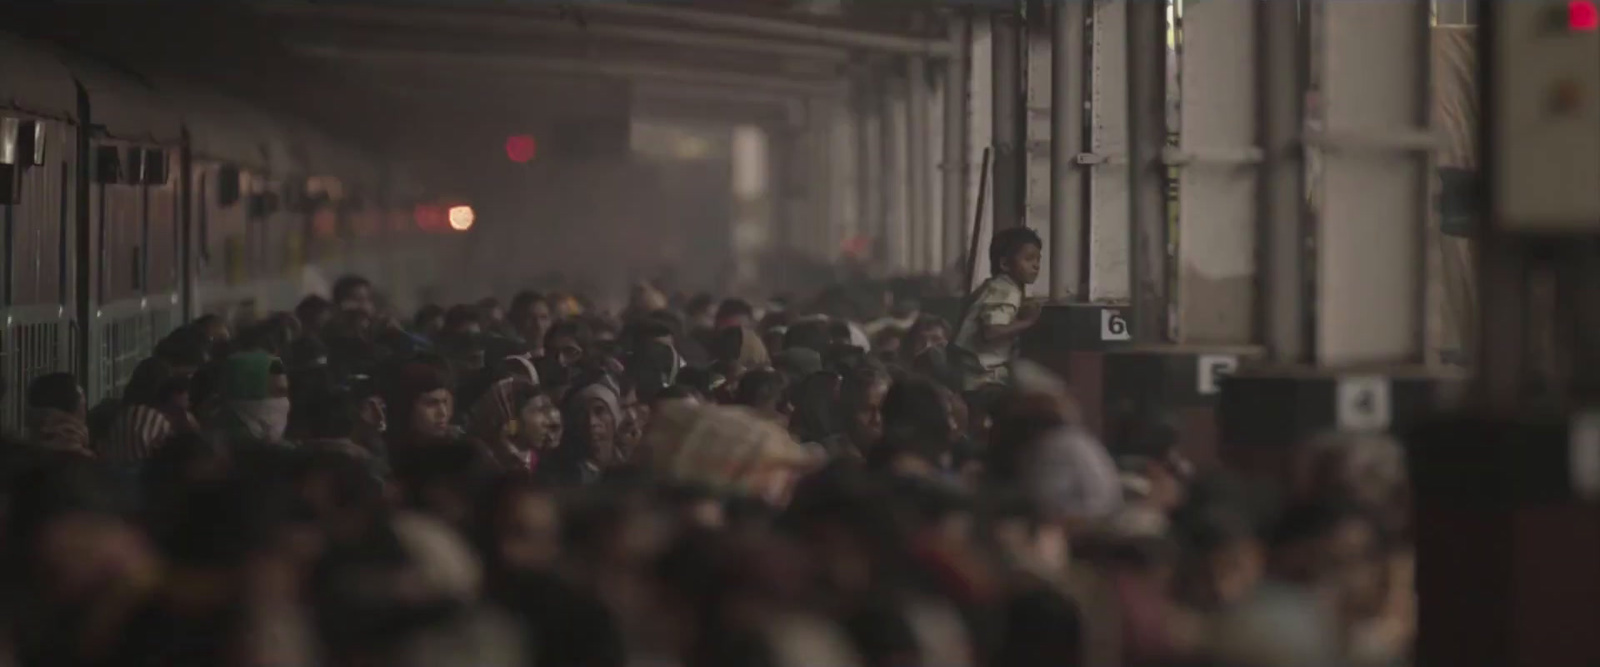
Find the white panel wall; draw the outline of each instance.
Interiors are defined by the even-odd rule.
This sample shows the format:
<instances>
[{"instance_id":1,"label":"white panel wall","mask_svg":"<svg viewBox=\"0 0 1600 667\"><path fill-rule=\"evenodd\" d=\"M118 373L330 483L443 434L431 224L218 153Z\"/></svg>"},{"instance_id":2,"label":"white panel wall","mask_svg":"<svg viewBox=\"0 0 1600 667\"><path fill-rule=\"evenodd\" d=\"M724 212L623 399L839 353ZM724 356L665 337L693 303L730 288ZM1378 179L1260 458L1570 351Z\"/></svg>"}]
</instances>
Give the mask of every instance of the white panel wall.
<instances>
[{"instance_id":1,"label":"white panel wall","mask_svg":"<svg viewBox=\"0 0 1600 667\"><path fill-rule=\"evenodd\" d=\"M1091 152L1101 161L1091 171L1089 254L1089 300L1099 302L1127 302L1130 297L1130 254L1128 154L1128 111L1126 67L1126 0L1095 0L1091 38Z\"/></svg>"}]
</instances>

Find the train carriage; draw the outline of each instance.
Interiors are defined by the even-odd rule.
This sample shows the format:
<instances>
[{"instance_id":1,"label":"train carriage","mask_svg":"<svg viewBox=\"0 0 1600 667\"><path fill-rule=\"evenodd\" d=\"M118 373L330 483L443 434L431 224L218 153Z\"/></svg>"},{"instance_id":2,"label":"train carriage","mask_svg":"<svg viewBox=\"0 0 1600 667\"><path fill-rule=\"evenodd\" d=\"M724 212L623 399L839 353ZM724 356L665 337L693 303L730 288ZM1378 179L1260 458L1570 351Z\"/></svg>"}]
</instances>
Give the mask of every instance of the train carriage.
<instances>
[{"instance_id":1,"label":"train carriage","mask_svg":"<svg viewBox=\"0 0 1600 667\"><path fill-rule=\"evenodd\" d=\"M264 310L289 309L305 292L326 290L326 277L343 270L380 271L395 265L382 257L397 236L389 173L370 156L302 124L279 118L239 101L104 66L34 42L0 35L0 60L25 66L0 68L0 251L4 261L0 281L0 429L22 426L26 385L34 378L53 371L73 371L82 378L91 403L118 395L135 367L166 333L201 311L234 315L241 306Z\"/></svg>"},{"instance_id":2,"label":"train carriage","mask_svg":"<svg viewBox=\"0 0 1600 667\"><path fill-rule=\"evenodd\" d=\"M80 360L76 350L75 253L79 167L78 133L80 99L69 68L57 58L40 58L36 46L21 40L0 37L0 61L11 63L29 62L29 67L0 67L0 234L0 252L5 257L0 282L0 387L9 388L0 402L0 425L20 424L24 402L20 388L33 377L56 370L77 370Z\"/></svg>"},{"instance_id":3,"label":"train carriage","mask_svg":"<svg viewBox=\"0 0 1600 667\"><path fill-rule=\"evenodd\" d=\"M145 81L86 63L71 62L72 72L87 100L88 175L87 217L80 220L80 230L87 234L87 243L78 247L94 260L79 276L90 288L79 293L79 313L88 323L86 389L92 401L116 395L159 338L184 321L180 290L179 240L181 228L179 190L183 137L181 117L176 107Z\"/></svg>"}]
</instances>

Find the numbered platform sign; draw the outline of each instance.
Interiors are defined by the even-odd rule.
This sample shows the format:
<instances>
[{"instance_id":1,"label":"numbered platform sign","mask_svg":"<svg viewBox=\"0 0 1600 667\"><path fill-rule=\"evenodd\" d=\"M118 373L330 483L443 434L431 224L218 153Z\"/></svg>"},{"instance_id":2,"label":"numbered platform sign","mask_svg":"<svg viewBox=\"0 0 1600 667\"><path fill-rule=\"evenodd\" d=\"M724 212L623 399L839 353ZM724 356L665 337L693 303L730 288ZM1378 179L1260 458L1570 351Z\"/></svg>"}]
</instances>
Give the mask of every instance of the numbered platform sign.
<instances>
[{"instance_id":1,"label":"numbered platform sign","mask_svg":"<svg viewBox=\"0 0 1600 667\"><path fill-rule=\"evenodd\" d=\"M1390 381L1384 376L1358 376L1341 378L1338 382L1336 393L1336 425L1341 431L1384 431L1390 426L1392 417L1391 410Z\"/></svg>"},{"instance_id":2,"label":"numbered platform sign","mask_svg":"<svg viewBox=\"0 0 1600 667\"><path fill-rule=\"evenodd\" d=\"M1100 340L1105 341L1124 341L1131 340L1131 333L1129 325L1125 318L1114 309L1101 309L1101 325Z\"/></svg>"},{"instance_id":3,"label":"numbered platform sign","mask_svg":"<svg viewBox=\"0 0 1600 667\"><path fill-rule=\"evenodd\" d=\"M1215 395L1220 392L1220 382L1238 369L1239 359L1236 355L1199 355L1197 359L1197 394L1203 396Z\"/></svg>"}]
</instances>

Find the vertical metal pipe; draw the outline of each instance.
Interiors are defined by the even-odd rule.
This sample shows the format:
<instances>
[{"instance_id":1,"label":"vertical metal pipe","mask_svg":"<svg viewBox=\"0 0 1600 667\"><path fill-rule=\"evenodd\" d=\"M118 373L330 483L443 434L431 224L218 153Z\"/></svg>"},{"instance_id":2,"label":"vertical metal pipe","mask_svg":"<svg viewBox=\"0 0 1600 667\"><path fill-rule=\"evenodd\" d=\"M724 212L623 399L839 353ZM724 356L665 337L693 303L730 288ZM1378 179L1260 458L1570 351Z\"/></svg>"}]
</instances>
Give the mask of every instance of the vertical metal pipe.
<instances>
[{"instance_id":1,"label":"vertical metal pipe","mask_svg":"<svg viewBox=\"0 0 1600 667\"><path fill-rule=\"evenodd\" d=\"M926 60L918 55L907 58L907 81L909 108L908 117L908 167L906 171L909 201L907 214L910 245L909 268L914 272L922 272L933 268L927 265L932 245L932 235L938 231L937 222L930 219L931 202L930 195L930 148L928 140L930 94L927 77Z\"/></svg>"},{"instance_id":2,"label":"vertical metal pipe","mask_svg":"<svg viewBox=\"0 0 1600 667\"><path fill-rule=\"evenodd\" d=\"M887 208L887 230L885 236L888 251L887 255L890 271L903 274L912 268L912 214L910 144L914 142L910 130L910 113L908 83L903 76L892 76L887 79L886 108L885 112L883 153L886 158Z\"/></svg>"},{"instance_id":3,"label":"vertical metal pipe","mask_svg":"<svg viewBox=\"0 0 1600 667\"><path fill-rule=\"evenodd\" d=\"M1023 55L1019 15L1013 10L1000 10L992 14L993 83L994 183L994 228L998 230L1022 224L1025 186L1023 178L1025 154L1023 136Z\"/></svg>"},{"instance_id":4,"label":"vertical metal pipe","mask_svg":"<svg viewBox=\"0 0 1600 667\"><path fill-rule=\"evenodd\" d=\"M944 184L943 233L943 264L948 265L961 255L966 235L967 145L967 100L969 81L970 19L964 15L957 15L951 19L951 39L954 44L954 56L946 61L944 95L944 150L941 169ZM936 266L935 270L943 270L946 266Z\"/></svg>"},{"instance_id":5,"label":"vertical metal pipe","mask_svg":"<svg viewBox=\"0 0 1600 667\"><path fill-rule=\"evenodd\" d=\"M1084 122L1086 83L1085 2L1063 2L1053 6L1053 22L1051 88L1050 253L1050 274L1049 297L1059 300L1077 300L1085 297L1083 248L1085 213L1086 172L1075 163L1076 155L1085 152Z\"/></svg>"},{"instance_id":6,"label":"vertical metal pipe","mask_svg":"<svg viewBox=\"0 0 1600 667\"><path fill-rule=\"evenodd\" d=\"M1127 61L1129 128L1130 227L1132 252L1130 266L1135 339L1146 342L1163 341L1167 334L1167 223L1165 214L1164 169L1161 158L1166 132L1165 86L1166 24L1164 16L1166 4L1149 0L1131 0L1126 3L1127 17Z\"/></svg>"},{"instance_id":7,"label":"vertical metal pipe","mask_svg":"<svg viewBox=\"0 0 1600 667\"><path fill-rule=\"evenodd\" d=\"M1299 148L1303 113L1301 105L1305 83L1301 76L1303 42L1296 3L1273 0L1258 0L1258 96L1261 144L1264 154L1260 176L1258 280L1259 290L1257 321L1258 338L1274 362L1288 364L1309 362L1310 349L1305 285L1305 233L1303 215L1304 176Z\"/></svg>"}]
</instances>

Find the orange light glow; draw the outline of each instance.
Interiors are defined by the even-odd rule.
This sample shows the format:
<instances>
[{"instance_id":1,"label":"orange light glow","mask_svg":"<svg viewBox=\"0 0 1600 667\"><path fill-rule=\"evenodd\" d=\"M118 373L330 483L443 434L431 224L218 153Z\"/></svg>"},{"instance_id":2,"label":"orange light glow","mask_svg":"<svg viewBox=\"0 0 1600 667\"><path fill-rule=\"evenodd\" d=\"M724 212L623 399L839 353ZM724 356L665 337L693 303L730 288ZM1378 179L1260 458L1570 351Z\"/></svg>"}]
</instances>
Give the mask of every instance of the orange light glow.
<instances>
[{"instance_id":1,"label":"orange light glow","mask_svg":"<svg viewBox=\"0 0 1600 667\"><path fill-rule=\"evenodd\" d=\"M448 221L451 228L458 231L465 231L471 228L475 222L475 211L469 206L462 205L451 207L448 211Z\"/></svg>"}]
</instances>

